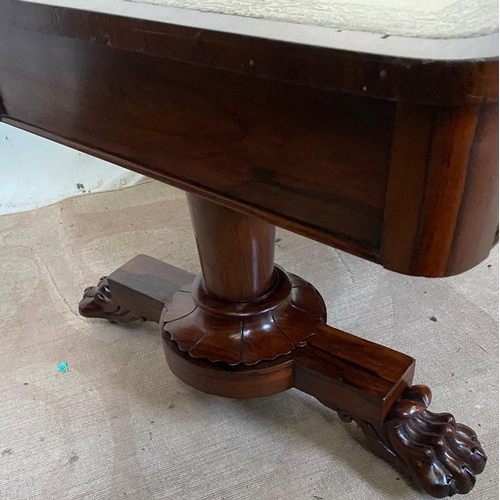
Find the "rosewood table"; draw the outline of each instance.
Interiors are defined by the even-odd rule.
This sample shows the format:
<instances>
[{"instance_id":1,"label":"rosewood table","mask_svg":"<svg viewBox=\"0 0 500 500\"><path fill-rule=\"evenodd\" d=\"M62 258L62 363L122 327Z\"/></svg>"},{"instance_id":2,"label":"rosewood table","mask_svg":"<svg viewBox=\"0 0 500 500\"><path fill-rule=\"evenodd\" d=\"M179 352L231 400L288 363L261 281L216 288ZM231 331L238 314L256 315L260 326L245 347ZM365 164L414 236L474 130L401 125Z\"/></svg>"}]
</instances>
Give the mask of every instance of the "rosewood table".
<instances>
[{"instance_id":1,"label":"rosewood table","mask_svg":"<svg viewBox=\"0 0 500 500\"><path fill-rule=\"evenodd\" d=\"M400 464L428 494L438 497L470 492L487 459L474 432L450 415L429 412L431 393L427 386L411 385L416 362L409 356L328 326L324 301L313 285L274 264L275 224L410 276L445 277L465 271L485 259L498 237L498 39L495 33L428 38L339 29L280 19L262 19L114 0L40 0L30 3L13 0L0 0L0 120L186 190L203 274L196 276L141 254L84 292L80 314L121 323L145 319L159 323L168 365L181 380L204 392L234 398L270 396L293 387L312 395L346 421L355 420L374 447L388 459Z\"/></svg>"}]
</instances>

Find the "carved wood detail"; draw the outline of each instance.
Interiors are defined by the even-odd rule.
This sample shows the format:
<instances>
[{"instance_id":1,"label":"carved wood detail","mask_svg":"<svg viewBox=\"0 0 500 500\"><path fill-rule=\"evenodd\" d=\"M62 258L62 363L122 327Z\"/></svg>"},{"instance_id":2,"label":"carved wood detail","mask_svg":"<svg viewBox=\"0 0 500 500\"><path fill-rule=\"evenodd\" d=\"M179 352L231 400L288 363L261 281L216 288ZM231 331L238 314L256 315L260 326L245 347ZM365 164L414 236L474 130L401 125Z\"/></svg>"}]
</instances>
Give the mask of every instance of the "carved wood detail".
<instances>
[{"instance_id":1,"label":"carved wood detail","mask_svg":"<svg viewBox=\"0 0 500 500\"><path fill-rule=\"evenodd\" d=\"M232 366L240 364L253 365L264 360L272 360L279 356L289 354L296 347L304 346L308 338L312 336L317 325L326 321L326 309L322 298L313 286L300 278L276 266L274 272L274 281L270 290L256 301L245 303L230 303L221 301L211 296L204 290L202 276L198 276L191 287L184 287L175 295L171 304L165 309L160 321L161 331L166 338L175 342L181 351L188 352L191 357L226 363Z\"/></svg>"},{"instance_id":2,"label":"carved wood detail","mask_svg":"<svg viewBox=\"0 0 500 500\"><path fill-rule=\"evenodd\" d=\"M80 302L78 307L80 315L89 318L97 318L106 319L112 323L129 323L135 321L146 321L143 317L135 314L116 303L113 298L106 275L100 278L97 285L86 288L84 292L83 298Z\"/></svg>"},{"instance_id":3,"label":"carved wood detail","mask_svg":"<svg viewBox=\"0 0 500 500\"><path fill-rule=\"evenodd\" d=\"M389 460L398 462L426 493L437 498L469 493L476 482L476 475L484 471L487 459L475 433L470 427L456 422L454 416L449 413L434 413L427 410L431 400L431 391L427 386L415 385L405 389L398 401L392 407L386 422L378 428L369 423L338 410L339 417L345 422L355 420L371 444Z\"/></svg>"}]
</instances>

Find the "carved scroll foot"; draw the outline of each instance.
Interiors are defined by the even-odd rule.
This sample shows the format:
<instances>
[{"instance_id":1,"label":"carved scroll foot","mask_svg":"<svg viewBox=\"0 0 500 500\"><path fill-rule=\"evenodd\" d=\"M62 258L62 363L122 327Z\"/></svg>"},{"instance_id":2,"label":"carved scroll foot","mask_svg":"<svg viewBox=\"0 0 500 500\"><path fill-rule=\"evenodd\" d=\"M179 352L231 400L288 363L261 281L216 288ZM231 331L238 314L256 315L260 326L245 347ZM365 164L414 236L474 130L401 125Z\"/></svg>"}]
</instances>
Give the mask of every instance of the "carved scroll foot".
<instances>
[{"instance_id":1,"label":"carved scroll foot","mask_svg":"<svg viewBox=\"0 0 500 500\"><path fill-rule=\"evenodd\" d=\"M89 318L99 318L106 319L112 323L129 323L135 321L145 321L145 318L141 317L122 307L114 301L110 290L107 277L101 277L96 287L92 286L85 289L83 298L79 304L79 313L83 316Z\"/></svg>"},{"instance_id":2,"label":"carved scroll foot","mask_svg":"<svg viewBox=\"0 0 500 500\"><path fill-rule=\"evenodd\" d=\"M394 404L383 426L377 430L366 422L356 420L369 440L391 458L397 458L421 488L434 497L438 498L467 493L472 489L476 481L476 475L484 470L487 459L474 431L465 425L456 423L453 415L446 413L437 414L427 410L431 400L431 391L427 386L415 385L405 390L398 401Z\"/></svg>"}]
</instances>

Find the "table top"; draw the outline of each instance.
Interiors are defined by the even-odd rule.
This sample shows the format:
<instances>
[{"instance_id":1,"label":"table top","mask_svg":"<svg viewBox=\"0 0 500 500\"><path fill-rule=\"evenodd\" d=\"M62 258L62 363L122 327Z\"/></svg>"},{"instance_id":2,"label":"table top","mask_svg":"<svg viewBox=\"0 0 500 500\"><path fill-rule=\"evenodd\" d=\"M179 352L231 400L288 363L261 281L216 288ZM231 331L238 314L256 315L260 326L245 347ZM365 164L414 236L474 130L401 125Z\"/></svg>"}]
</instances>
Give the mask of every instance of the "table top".
<instances>
[{"instance_id":1,"label":"table top","mask_svg":"<svg viewBox=\"0 0 500 500\"><path fill-rule=\"evenodd\" d=\"M498 2L491 0L472 2L468 0L424 0L419 2L392 0L362 0L355 3L350 0L307 0L307 8L300 2L285 0L260 1L250 0L213 0L203 3L197 0L31 0L30 3L70 8L169 24L305 45L394 57L415 58L429 60L462 60L494 58L498 56Z\"/></svg>"},{"instance_id":2,"label":"table top","mask_svg":"<svg viewBox=\"0 0 500 500\"><path fill-rule=\"evenodd\" d=\"M224 0L129 0L140 3L149 3L164 6L230 15L302 24L313 26L324 26L337 29L410 37L427 38L464 38L491 34L498 31L498 3L494 0L484 0L480 2L465 0L421 0L417 2L412 0Z\"/></svg>"}]
</instances>

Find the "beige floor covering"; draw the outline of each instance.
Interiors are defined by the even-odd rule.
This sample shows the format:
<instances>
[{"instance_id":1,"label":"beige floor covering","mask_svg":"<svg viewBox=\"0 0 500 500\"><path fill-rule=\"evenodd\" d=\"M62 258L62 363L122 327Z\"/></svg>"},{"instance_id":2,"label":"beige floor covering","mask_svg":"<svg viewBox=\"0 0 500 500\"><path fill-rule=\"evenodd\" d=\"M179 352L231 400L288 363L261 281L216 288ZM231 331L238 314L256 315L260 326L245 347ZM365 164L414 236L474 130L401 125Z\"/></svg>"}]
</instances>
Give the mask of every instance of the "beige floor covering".
<instances>
[{"instance_id":1,"label":"beige floor covering","mask_svg":"<svg viewBox=\"0 0 500 500\"><path fill-rule=\"evenodd\" d=\"M364 439L354 425L346 425L315 400L294 390L269 398L245 402L206 396L181 383L170 373L164 361L159 334L154 324L125 327L80 318L75 310L84 287L139 253L146 253L193 272L199 269L185 198L181 192L153 181L122 191L84 196L31 212L0 217L0 311L2 319L0 359L0 499L182 499L247 500L417 499L426 497L411 487L402 473L367 451ZM488 260L466 274L447 280L415 279L391 273L375 265L279 229L276 261L314 283L327 299L330 324L403 351L418 359L416 381L433 387L434 411L453 411L458 419L476 428L489 455L489 465L468 499L498 499L498 381L497 354L498 320L498 250ZM56 368L61 361L68 361L69 373L59 373Z\"/></svg>"}]
</instances>

